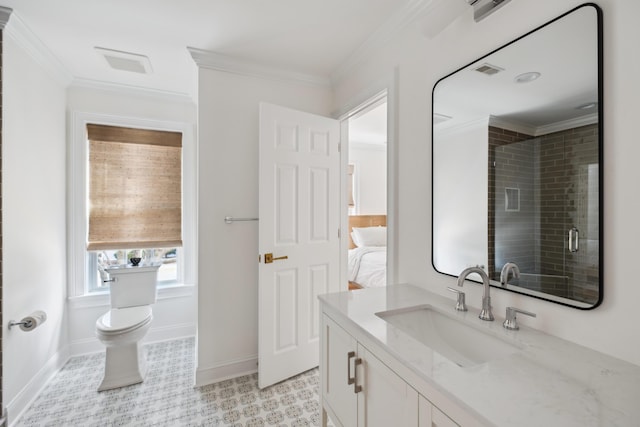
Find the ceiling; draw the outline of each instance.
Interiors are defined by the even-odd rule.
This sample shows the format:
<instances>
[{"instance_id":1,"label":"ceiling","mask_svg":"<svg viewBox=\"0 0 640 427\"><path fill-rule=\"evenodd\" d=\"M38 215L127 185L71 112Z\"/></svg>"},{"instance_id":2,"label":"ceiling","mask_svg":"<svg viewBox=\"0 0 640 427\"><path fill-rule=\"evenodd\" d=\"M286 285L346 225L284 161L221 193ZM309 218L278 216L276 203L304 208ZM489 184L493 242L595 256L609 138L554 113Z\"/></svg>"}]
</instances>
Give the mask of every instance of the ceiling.
<instances>
[{"instance_id":1,"label":"ceiling","mask_svg":"<svg viewBox=\"0 0 640 427\"><path fill-rule=\"evenodd\" d=\"M0 5L14 9L9 25L15 21L42 42L75 81L114 84L161 91L196 98L197 69L187 47L213 52L264 66L323 77L328 81L332 73L382 29L418 10L423 10L439 0L188 0L179 1L159 0L0 0ZM146 55L150 60L152 72L147 74L111 69L103 56L99 55L95 47Z\"/></svg>"},{"instance_id":2,"label":"ceiling","mask_svg":"<svg viewBox=\"0 0 640 427\"><path fill-rule=\"evenodd\" d=\"M536 134L536 129L543 131L555 124L568 123L589 118L597 119L598 87L598 38L595 8L583 7L517 41L479 60L438 82L434 91L434 113L450 119L438 125L438 130L453 129L482 118L496 118L531 130L528 134ZM519 84L515 79L523 73L539 72L539 79ZM502 70L495 74L488 75L475 71L479 67L487 64ZM592 105L592 108L579 108Z\"/></svg>"}]
</instances>

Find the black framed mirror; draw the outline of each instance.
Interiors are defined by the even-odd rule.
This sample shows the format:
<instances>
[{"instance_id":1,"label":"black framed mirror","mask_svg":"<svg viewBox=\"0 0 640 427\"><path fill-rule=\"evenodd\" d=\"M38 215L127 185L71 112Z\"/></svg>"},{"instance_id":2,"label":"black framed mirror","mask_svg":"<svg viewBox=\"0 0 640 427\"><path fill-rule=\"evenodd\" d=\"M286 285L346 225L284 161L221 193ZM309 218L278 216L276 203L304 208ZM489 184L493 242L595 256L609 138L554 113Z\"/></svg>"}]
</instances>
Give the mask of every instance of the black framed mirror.
<instances>
[{"instance_id":1,"label":"black framed mirror","mask_svg":"<svg viewBox=\"0 0 640 427\"><path fill-rule=\"evenodd\" d=\"M602 12L596 4L588 3L574 9L440 79L433 88L432 157L432 262L436 272L456 276L468 266L480 266L487 272L493 286L581 309L592 309L602 302L602 214L603 210L602 183ZM506 263L516 263L520 277L510 274L502 284L501 273Z\"/></svg>"}]
</instances>

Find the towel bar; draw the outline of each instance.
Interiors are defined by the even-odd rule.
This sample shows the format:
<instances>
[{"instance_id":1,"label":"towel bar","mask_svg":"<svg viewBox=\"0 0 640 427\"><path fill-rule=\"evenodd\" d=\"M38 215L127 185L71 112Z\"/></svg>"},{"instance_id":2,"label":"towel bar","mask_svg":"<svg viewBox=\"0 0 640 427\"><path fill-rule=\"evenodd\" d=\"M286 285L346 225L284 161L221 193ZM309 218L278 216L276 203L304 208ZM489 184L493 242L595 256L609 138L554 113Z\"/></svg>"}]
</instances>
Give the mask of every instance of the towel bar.
<instances>
[{"instance_id":1,"label":"towel bar","mask_svg":"<svg viewBox=\"0 0 640 427\"><path fill-rule=\"evenodd\" d=\"M257 221L260 219L258 218L235 218L230 216L226 216L224 219L224 220L226 224L230 224L234 222L247 221Z\"/></svg>"}]
</instances>

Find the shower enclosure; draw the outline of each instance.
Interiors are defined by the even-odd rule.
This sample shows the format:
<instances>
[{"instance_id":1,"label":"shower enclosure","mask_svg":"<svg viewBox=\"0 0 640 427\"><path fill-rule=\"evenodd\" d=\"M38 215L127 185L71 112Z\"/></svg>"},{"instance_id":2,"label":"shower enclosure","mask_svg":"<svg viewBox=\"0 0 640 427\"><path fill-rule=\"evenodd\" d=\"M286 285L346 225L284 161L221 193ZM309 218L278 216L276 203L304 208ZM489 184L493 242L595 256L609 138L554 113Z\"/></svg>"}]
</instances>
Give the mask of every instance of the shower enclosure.
<instances>
[{"instance_id":1,"label":"shower enclosure","mask_svg":"<svg viewBox=\"0 0 640 427\"><path fill-rule=\"evenodd\" d=\"M510 283L534 291L592 304L598 300L599 250L599 175L598 124L592 124L535 137L494 127L489 127L488 228L489 270L491 279L499 280L501 268L506 262L515 262L521 269L520 279L511 279Z\"/></svg>"}]
</instances>

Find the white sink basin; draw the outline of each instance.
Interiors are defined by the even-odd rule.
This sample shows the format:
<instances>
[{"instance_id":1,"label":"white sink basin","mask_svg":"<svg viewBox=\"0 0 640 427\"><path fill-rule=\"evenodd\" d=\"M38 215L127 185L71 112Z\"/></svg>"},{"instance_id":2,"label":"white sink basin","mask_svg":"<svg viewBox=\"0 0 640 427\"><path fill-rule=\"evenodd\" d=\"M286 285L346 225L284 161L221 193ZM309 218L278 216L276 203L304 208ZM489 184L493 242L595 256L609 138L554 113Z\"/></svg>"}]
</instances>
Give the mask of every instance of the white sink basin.
<instances>
[{"instance_id":1,"label":"white sink basin","mask_svg":"<svg viewBox=\"0 0 640 427\"><path fill-rule=\"evenodd\" d=\"M522 350L522 348L491 333L475 327L454 317L435 310L430 306L419 306L376 313L376 315L395 327L439 353L446 358L463 367L469 367L504 357Z\"/></svg>"}]
</instances>

